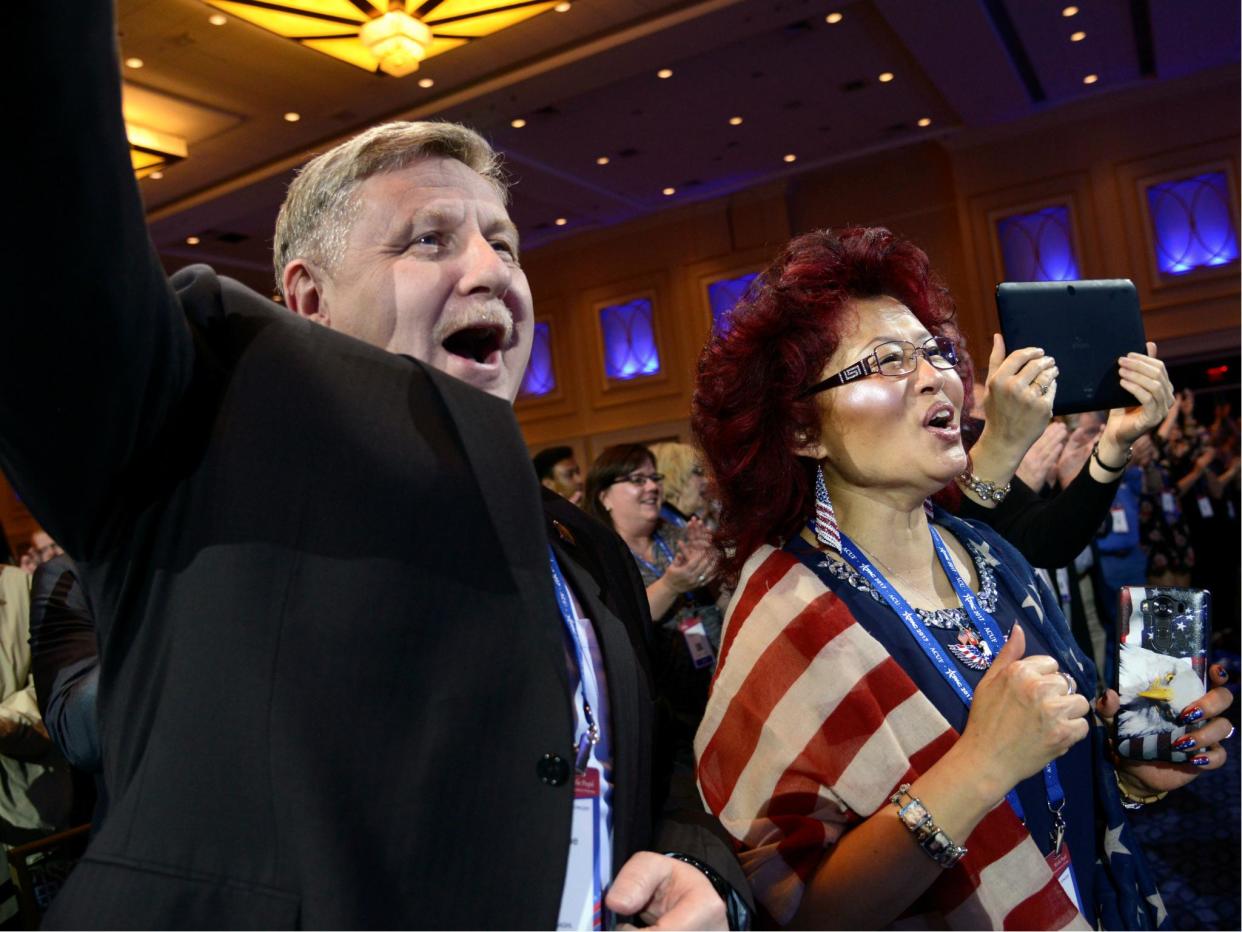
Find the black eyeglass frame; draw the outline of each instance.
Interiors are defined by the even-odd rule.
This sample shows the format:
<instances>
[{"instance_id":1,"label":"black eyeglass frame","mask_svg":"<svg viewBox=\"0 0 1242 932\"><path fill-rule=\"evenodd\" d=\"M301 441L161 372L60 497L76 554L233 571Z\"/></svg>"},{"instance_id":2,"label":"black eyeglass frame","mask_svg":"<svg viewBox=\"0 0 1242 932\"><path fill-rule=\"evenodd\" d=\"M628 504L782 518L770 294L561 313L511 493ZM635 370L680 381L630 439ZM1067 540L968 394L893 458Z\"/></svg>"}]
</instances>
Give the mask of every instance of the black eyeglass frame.
<instances>
[{"instance_id":1,"label":"black eyeglass frame","mask_svg":"<svg viewBox=\"0 0 1242 932\"><path fill-rule=\"evenodd\" d=\"M612 479L608 484L609 486L623 483L627 483L640 487L645 486L648 481L651 481L658 485L662 484L666 477L663 473L656 472L643 474L635 473L623 474ZM634 482L633 477L637 475L642 475L643 479L639 482Z\"/></svg>"},{"instance_id":2,"label":"black eyeglass frame","mask_svg":"<svg viewBox=\"0 0 1242 932\"><path fill-rule=\"evenodd\" d=\"M944 371L955 368L960 361L957 352L957 343L947 336L931 336L919 346L904 340L887 341L876 346L867 356L833 375L814 384L801 392L798 397L805 398L823 391L850 383L874 374L880 374L889 377L900 377L916 370L919 354L935 368ZM904 346L912 346L913 367L897 373L882 372L879 357L879 349L895 344L903 345L903 360L905 355ZM936 343L937 353L935 357L928 354L928 345ZM950 360L948 365L936 365L934 358Z\"/></svg>"}]
</instances>

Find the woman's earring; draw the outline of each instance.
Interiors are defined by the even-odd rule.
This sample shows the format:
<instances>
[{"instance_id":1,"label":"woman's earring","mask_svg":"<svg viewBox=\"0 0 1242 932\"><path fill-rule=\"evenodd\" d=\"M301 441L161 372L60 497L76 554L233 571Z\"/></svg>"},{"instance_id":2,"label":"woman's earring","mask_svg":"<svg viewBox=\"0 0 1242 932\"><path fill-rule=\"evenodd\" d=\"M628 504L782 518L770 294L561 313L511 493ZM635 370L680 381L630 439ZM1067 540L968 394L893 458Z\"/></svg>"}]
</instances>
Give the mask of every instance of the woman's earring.
<instances>
[{"instance_id":1,"label":"woman's earring","mask_svg":"<svg viewBox=\"0 0 1242 932\"><path fill-rule=\"evenodd\" d=\"M825 481L822 466L817 466L815 485L815 509L814 532L820 543L840 554L842 550L840 532Z\"/></svg>"}]
</instances>

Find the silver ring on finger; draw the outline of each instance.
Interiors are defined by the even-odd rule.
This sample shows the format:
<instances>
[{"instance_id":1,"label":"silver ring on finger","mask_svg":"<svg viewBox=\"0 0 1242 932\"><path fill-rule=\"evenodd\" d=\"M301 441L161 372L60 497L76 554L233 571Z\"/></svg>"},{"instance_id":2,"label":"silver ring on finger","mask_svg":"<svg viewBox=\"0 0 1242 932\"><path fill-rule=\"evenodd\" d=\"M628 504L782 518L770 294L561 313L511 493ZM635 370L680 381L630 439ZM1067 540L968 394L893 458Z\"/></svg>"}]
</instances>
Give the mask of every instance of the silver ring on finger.
<instances>
[{"instance_id":1,"label":"silver ring on finger","mask_svg":"<svg viewBox=\"0 0 1242 932\"><path fill-rule=\"evenodd\" d=\"M1059 676L1061 676L1065 681L1067 690L1065 695L1069 696L1075 694L1077 691L1077 685L1072 676L1064 671L1057 671Z\"/></svg>"}]
</instances>

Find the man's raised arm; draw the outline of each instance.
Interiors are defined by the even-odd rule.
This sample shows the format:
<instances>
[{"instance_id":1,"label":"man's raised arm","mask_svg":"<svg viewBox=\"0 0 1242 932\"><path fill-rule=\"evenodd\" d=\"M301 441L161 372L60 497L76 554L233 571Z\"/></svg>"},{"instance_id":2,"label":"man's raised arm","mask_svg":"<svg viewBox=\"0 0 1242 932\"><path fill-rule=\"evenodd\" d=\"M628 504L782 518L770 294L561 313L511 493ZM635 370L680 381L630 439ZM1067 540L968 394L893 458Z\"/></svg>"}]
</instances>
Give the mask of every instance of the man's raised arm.
<instances>
[{"instance_id":1,"label":"man's raised arm","mask_svg":"<svg viewBox=\"0 0 1242 932\"><path fill-rule=\"evenodd\" d=\"M92 542L125 470L144 454L188 384L193 364L192 337L149 241L129 155L122 118L112 4L106 0L28 5L15 17L10 99L17 111L10 125L21 130L22 143L6 146L3 164L12 206L5 219L11 236L0 335L0 464L38 519L76 556L89 556Z\"/></svg>"}]
</instances>

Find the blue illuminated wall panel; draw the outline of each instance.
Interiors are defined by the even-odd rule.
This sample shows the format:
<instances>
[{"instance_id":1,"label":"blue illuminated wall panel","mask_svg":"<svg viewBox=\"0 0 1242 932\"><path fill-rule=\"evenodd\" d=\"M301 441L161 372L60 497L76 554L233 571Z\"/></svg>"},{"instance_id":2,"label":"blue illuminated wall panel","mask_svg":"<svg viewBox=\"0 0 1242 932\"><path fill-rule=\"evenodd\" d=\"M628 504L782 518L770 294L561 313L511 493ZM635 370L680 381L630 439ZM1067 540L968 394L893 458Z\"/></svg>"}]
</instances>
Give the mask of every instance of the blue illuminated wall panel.
<instances>
[{"instance_id":1,"label":"blue illuminated wall panel","mask_svg":"<svg viewBox=\"0 0 1242 932\"><path fill-rule=\"evenodd\" d=\"M714 331L727 332L729 325L728 314L746 292L752 281L757 277L757 273L752 273L735 278L724 279L711 283L708 287L709 301L711 308Z\"/></svg>"},{"instance_id":2,"label":"blue illuminated wall panel","mask_svg":"<svg viewBox=\"0 0 1242 932\"><path fill-rule=\"evenodd\" d=\"M546 322L535 322L530 361L519 390L519 396L544 396L556 389L556 379L552 354L550 324Z\"/></svg>"},{"instance_id":3,"label":"blue illuminated wall panel","mask_svg":"<svg viewBox=\"0 0 1242 932\"><path fill-rule=\"evenodd\" d=\"M651 299L641 298L626 303L603 307L599 312L603 340L605 371L609 379L624 380L656 374L661 370L654 328L653 307Z\"/></svg>"},{"instance_id":4,"label":"blue illuminated wall panel","mask_svg":"<svg viewBox=\"0 0 1242 932\"><path fill-rule=\"evenodd\" d=\"M1225 265L1237 261L1239 250L1228 181L1223 171L1216 171L1151 185L1147 189L1147 201L1154 234L1155 256L1159 272L1169 275L1181 275L1200 268Z\"/></svg>"},{"instance_id":5,"label":"blue illuminated wall panel","mask_svg":"<svg viewBox=\"0 0 1242 932\"><path fill-rule=\"evenodd\" d=\"M1074 253L1072 229L1068 207L1061 205L1055 205L1030 213L1013 215L1002 218L997 222L997 230L1003 261L1005 278L1010 281L1071 281L1080 278L1078 262Z\"/></svg>"}]
</instances>

